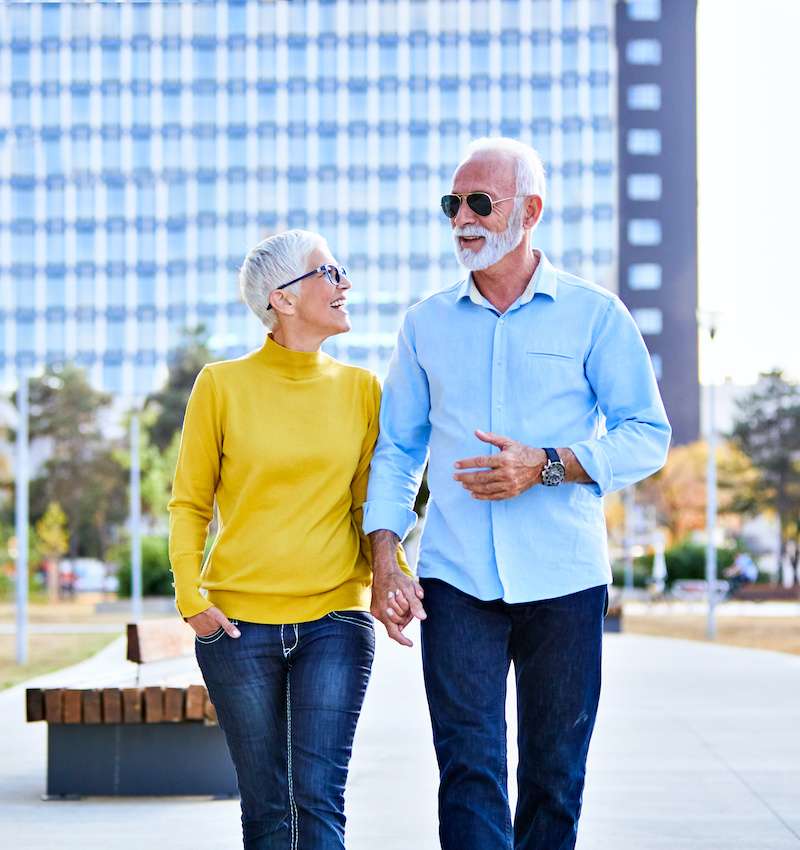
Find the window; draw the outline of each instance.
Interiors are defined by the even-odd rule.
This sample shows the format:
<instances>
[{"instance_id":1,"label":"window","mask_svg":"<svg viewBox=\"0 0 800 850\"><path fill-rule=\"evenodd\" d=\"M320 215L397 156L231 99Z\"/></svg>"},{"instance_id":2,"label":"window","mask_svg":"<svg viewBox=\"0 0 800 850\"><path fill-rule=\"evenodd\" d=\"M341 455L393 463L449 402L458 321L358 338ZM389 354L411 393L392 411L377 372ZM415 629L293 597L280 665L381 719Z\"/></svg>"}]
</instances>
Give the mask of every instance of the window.
<instances>
[{"instance_id":1,"label":"window","mask_svg":"<svg viewBox=\"0 0 800 850\"><path fill-rule=\"evenodd\" d=\"M662 333L663 321L662 310L655 308L639 308L632 310L632 314L642 334L653 335Z\"/></svg>"},{"instance_id":2,"label":"window","mask_svg":"<svg viewBox=\"0 0 800 850\"><path fill-rule=\"evenodd\" d=\"M629 153L636 155L657 155L661 153L661 135L659 130L655 129L630 129L627 135L627 148Z\"/></svg>"},{"instance_id":3,"label":"window","mask_svg":"<svg viewBox=\"0 0 800 850\"><path fill-rule=\"evenodd\" d=\"M658 110L661 106L661 89L659 85L655 84L641 84L629 86L627 90L627 104L629 109L636 110Z\"/></svg>"},{"instance_id":4,"label":"window","mask_svg":"<svg viewBox=\"0 0 800 850\"><path fill-rule=\"evenodd\" d=\"M660 244L662 239L662 232L660 220L652 219L633 219L628 222L627 232L629 244L636 246L655 246Z\"/></svg>"},{"instance_id":5,"label":"window","mask_svg":"<svg viewBox=\"0 0 800 850\"><path fill-rule=\"evenodd\" d=\"M627 10L629 19L639 21L658 21L661 16L661 0L627 0Z\"/></svg>"},{"instance_id":6,"label":"window","mask_svg":"<svg viewBox=\"0 0 800 850\"><path fill-rule=\"evenodd\" d=\"M662 184L660 175L656 174L630 174L627 179L627 195L631 200L642 201L656 201L660 199L662 194Z\"/></svg>"},{"instance_id":7,"label":"window","mask_svg":"<svg viewBox=\"0 0 800 850\"><path fill-rule=\"evenodd\" d=\"M653 263L640 263L630 265L628 269L628 285L631 290L655 290L660 288L662 283L662 269L660 265Z\"/></svg>"},{"instance_id":8,"label":"window","mask_svg":"<svg viewBox=\"0 0 800 850\"><path fill-rule=\"evenodd\" d=\"M629 64L636 65L661 65L662 52L661 43L655 39L636 39L630 41L626 44L625 53L626 59Z\"/></svg>"}]
</instances>

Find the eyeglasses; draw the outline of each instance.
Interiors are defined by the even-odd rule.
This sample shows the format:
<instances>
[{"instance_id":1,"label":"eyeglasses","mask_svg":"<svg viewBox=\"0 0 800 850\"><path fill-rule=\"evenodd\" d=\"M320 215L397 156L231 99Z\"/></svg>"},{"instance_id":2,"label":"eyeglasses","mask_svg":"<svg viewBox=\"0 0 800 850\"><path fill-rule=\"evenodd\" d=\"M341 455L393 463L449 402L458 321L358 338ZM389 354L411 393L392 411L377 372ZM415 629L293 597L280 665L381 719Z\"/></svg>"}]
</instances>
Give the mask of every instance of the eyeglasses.
<instances>
[{"instance_id":1,"label":"eyeglasses","mask_svg":"<svg viewBox=\"0 0 800 850\"><path fill-rule=\"evenodd\" d=\"M343 266L339 267L332 264L324 264L319 267L275 288L273 291L278 291L314 275L324 274L328 283L337 289L342 288L341 280L348 277L346 270ZM267 304L267 310L271 309L273 305Z\"/></svg>"},{"instance_id":2,"label":"eyeglasses","mask_svg":"<svg viewBox=\"0 0 800 850\"><path fill-rule=\"evenodd\" d=\"M497 203L523 196L517 195L494 200L485 192L475 192L466 194L446 194L441 199L441 207L445 215L450 219L454 219L458 213L463 199L474 212L483 217L489 216Z\"/></svg>"}]
</instances>

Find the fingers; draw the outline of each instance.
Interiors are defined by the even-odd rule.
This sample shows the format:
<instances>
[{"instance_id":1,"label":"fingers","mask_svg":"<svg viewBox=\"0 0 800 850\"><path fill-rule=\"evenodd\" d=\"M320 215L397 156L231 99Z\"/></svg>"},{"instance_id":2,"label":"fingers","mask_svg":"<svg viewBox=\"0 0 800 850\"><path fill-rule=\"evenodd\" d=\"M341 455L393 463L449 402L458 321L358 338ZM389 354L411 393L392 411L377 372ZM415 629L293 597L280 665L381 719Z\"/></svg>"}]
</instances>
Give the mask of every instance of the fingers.
<instances>
[{"instance_id":1,"label":"fingers","mask_svg":"<svg viewBox=\"0 0 800 850\"><path fill-rule=\"evenodd\" d=\"M504 461L500 455L490 455L488 456L478 456L460 460L455 462L454 466L458 469L489 468L496 468L502 465Z\"/></svg>"},{"instance_id":2,"label":"fingers","mask_svg":"<svg viewBox=\"0 0 800 850\"><path fill-rule=\"evenodd\" d=\"M387 632L390 638L404 646L413 647L413 642L404 635L400 627L396 624L392 622L385 623Z\"/></svg>"},{"instance_id":3,"label":"fingers","mask_svg":"<svg viewBox=\"0 0 800 850\"><path fill-rule=\"evenodd\" d=\"M475 434L481 441L489 443L502 449L510 446L513 442L510 438L492 433L479 430L475 430Z\"/></svg>"},{"instance_id":4,"label":"fingers","mask_svg":"<svg viewBox=\"0 0 800 850\"><path fill-rule=\"evenodd\" d=\"M503 475L503 471L492 470L487 472L471 472L455 473L453 476L454 479L466 485L479 484L489 484L498 481L499 477Z\"/></svg>"},{"instance_id":5,"label":"fingers","mask_svg":"<svg viewBox=\"0 0 800 850\"><path fill-rule=\"evenodd\" d=\"M415 581L410 581L404 591L404 595L409 605L411 614L419 620L425 620L427 616L421 601L424 596L421 586Z\"/></svg>"},{"instance_id":6,"label":"fingers","mask_svg":"<svg viewBox=\"0 0 800 850\"><path fill-rule=\"evenodd\" d=\"M241 634L238 628L232 623L228 619L224 614L220 614L220 617L218 621L223 627L228 635L233 638L239 638Z\"/></svg>"},{"instance_id":7,"label":"fingers","mask_svg":"<svg viewBox=\"0 0 800 850\"><path fill-rule=\"evenodd\" d=\"M389 608L394 610L398 615L402 616L406 614L409 607L404 595L401 590L398 589L387 592Z\"/></svg>"}]
</instances>

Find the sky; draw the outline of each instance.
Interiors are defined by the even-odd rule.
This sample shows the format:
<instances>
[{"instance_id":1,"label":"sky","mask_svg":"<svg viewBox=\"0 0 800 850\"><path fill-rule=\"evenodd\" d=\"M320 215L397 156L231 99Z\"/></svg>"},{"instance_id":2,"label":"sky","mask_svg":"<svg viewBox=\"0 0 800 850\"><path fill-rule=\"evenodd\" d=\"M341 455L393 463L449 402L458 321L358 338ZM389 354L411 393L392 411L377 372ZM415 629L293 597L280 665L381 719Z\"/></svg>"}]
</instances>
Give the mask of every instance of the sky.
<instances>
[{"instance_id":1,"label":"sky","mask_svg":"<svg viewBox=\"0 0 800 850\"><path fill-rule=\"evenodd\" d=\"M759 372L778 367L795 380L800 380L800 189L800 44L800 0L698 0L698 127L699 305L702 313L719 313L719 329L712 353L706 341L701 342L701 380L742 384L754 382Z\"/></svg>"}]
</instances>

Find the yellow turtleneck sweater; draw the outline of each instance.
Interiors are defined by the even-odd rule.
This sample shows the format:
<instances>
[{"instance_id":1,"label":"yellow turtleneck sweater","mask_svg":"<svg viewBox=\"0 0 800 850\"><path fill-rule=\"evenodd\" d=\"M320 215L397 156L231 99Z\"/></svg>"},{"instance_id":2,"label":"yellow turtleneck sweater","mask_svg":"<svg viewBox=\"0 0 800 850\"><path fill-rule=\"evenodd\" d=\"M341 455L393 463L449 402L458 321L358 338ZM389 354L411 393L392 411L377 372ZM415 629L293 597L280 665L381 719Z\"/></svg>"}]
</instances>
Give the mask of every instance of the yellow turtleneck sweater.
<instances>
[{"instance_id":1,"label":"yellow turtleneck sweater","mask_svg":"<svg viewBox=\"0 0 800 850\"><path fill-rule=\"evenodd\" d=\"M272 624L311 621L333 610L369 610L372 561L368 542L360 528L371 458L378 433L380 385L373 373L343 364L321 352L308 353L285 349L268 336L263 347L239 359L209 364L198 375L187 406L171 500L169 546L178 612L187 618L215 605L229 618ZM219 533L204 566L203 554L216 500ZM397 562L408 573L408 567L400 547Z\"/></svg>"}]
</instances>

